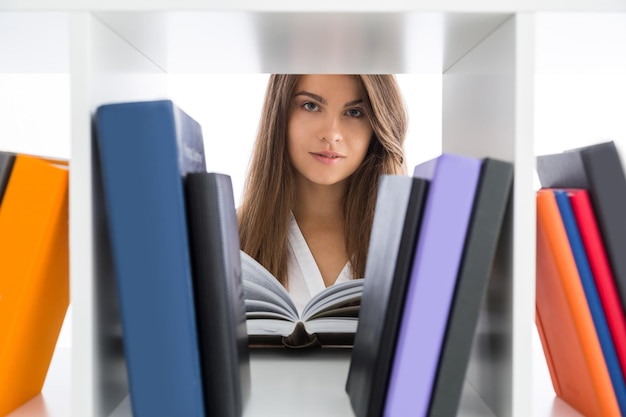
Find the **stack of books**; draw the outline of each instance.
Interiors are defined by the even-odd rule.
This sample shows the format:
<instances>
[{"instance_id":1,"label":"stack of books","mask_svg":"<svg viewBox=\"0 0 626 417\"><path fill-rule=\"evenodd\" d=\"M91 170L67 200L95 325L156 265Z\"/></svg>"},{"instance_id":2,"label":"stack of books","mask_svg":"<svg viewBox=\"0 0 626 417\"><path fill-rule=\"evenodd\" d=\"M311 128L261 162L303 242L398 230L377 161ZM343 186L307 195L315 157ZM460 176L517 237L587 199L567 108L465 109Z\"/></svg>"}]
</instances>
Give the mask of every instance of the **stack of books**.
<instances>
[{"instance_id":1,"label":"stack of books","mask_svg":"<svg viewBox=\"0 0 626 417\"><path fill-rule=\"evenodd\" d=\"M250 375L237 222L231 180L227 175L207 172L201 126L170 100L112 103L99 106L95 114L96 158L95 173L97 192L102 194L112 256L111 265L119 297L122 337L126 361L131 407L135 416L168 417L241 416L249 395Z\"/></svg>"},{"instance_id":2,"label":"stack of books","mask_svg":"<svg viewBox=\"0 0 626 417\"><path fill-rule=\"evenodd\" d=\"M626 293L626 223L626 179L617 146L611 141L570 150L557 154L538 156L537 170L542 187L537 194L537 253L536 322L555 393L585 416L626 416L626 323L625 319Z\"/></svg>"},{"instance_id":3,"label":"stack of books","mask_svg":"<svg viewBox=\"0 0 626 417\"><path fill-rule=\"evenodd\" d=\"M458 409L480 310L492 272L492 268L506 216L513 176L513 167L511 163L490 158L481 159L448 154L443 155L415 167L413 176L386 176L381 179L367 261L359 320L346 387L356 417L399 416L456 416Z\"/></svg>"}]
</instances>

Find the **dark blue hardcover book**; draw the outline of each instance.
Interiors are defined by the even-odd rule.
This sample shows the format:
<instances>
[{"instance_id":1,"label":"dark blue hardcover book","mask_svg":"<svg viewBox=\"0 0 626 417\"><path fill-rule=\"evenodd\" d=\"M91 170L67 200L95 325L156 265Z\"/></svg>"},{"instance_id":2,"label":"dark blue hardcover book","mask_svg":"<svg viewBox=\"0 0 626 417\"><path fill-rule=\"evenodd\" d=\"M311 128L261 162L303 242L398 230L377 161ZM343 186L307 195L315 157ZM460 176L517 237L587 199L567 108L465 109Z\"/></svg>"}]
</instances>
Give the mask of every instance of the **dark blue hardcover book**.
<instances>
[{"instance_id":1,"label":"dark blue hardcover book","mask_svg":"<svg viewBox=\"0 0 626 417\"><path fill-rule=\"evenodd\" d=\"M105 205L110 234L114 271L117 283L132 410L135 416L166 417L179 416L204 417L205 412L191 270L191 266L183 184L183 178L188 172L206 172L201 126L169 100L156 101L119 103L102 105L96 110L95 133L102 174Z\"/></svg>"},{"instance_id":2,"label":"dark blue hardcover book","mask_svg":"<svg viewBox=\"0 0 626 417\"><path fill-rule=\"evenodd\" d=\"M622 415L626 415L626 386L605 315L586 254L567 192L563 190L553 190L555 196L579 274L582 285L595 328L605 360L618 404Z\"/></svg>"}]
</instances>

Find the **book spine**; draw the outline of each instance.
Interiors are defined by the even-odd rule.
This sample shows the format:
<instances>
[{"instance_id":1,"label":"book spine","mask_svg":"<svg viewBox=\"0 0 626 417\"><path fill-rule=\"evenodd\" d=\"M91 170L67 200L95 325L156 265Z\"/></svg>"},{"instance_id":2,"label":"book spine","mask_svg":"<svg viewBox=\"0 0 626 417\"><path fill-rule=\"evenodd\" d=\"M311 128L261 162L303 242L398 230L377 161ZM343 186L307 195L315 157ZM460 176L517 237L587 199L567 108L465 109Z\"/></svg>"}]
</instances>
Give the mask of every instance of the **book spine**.
<instances>
[{"instance_id":1,"label":"book spine","mask_svg":"<svg viewBox=\"0 0 626 417\"><path fill-rule=\"evenodd\" d=\"M577 221L593 275L607 320L614 345L622 370L622 374L626 376L626 320L620 302L614 279L596 221L594 212L586 190L574 190L568 192L573 211Z\"/></svg>"},{"instance_id":2,"label":"book spine","mask_svg":"<svg viewBox=\"0 0 626 417\"><path fill-rule=\"evenodd\" d=\"M201 125L179 108L170 102L171 108L174 118L175 135L177 143L180 173L183 178L187 173L206 172L206 165L203 136Z\"/></svg>"},{"instance_id":3,"label":"book spine","mask_svg":"<svg viewBox=\"0 0 626 417\"><path fill-rule=\"evenodd\" d=\"M429 411L429 417L440 417L456 415L459 407L462 391L480 311L486 292L506 211L513 175L512 163L486 158L483 163L478 190L466 241L461 268L458 277L439 365Z\"/></svg>"},{"instance_id":4,"label":"book spine","mask_svg":"<svg viewBox=\"0 0 626 417\"><path fill-rule=\"evenodd\" d=\"M384 416L411 415L426 416L428 411L451 301L455 286L481 168L482 161L455 155L444 154L440 157L415 168L414 176L431 180L419 236L397 341L384 412Z\"/></svg>"},{"instance_id":5,"label":"book spine","mask_svg":"<svg viewBox=\"0 0 626 417\"><path fill-rule=\"evenodd\" d=\"M2 202L3 196L7 186L13 166L15 159L16 155L6 152L0 152L0 205Z\"/></svg>"},{"instance_id":6,"label":"book spine","mask_svg":"<svg viewBox=\"0 0 626 417\"><path fill-rule=\"evenodd\" d=\"M391 339L382 338L385 327L384 314L391 304L401 304L401 300L390 296L394 270L401 245L401 237L411 193L412 177L396 175L385 175L380 178L369 246L359 316L359 323L354 339L353 352L346 387L354 411L357 417L363 417L374 414L380 415L386 384L385 378L381 378L378 374L382 369L378 362L381 358L383 346L393 344Z\"/></svg>"},{"instance_id":7,"label":"book spine","mask_svg":"<svg viewBox=\"0 0 626 417\"><path fill-rule=\"evenodd\" d=\"M621 413L626 416L626 386L617 357L606 319L582 242L566 190L554 190L555 196L574 258L595 328L609 373Z\"/></svg>"},{"instance_id":8,"label":"book spine","mask_svg":"<svg viewBox=\"0 0 626 417\"><path fill-rule=\"evenodd\" d=\"M607 142L585 148L580 152L590 184L589 192L594 209L596 213L601 234L606 245L607 252L614 275L616 285L620 298L623 312L626 311L626 258L623 254L626 250L626 226L624 226L623 216L626 211L626 176L616 147L613 142Z\"/></svg>"},{"instance_id":9,"label":"book spine","mask_svg":"<svg viewBox=\"0 0 626 417\"><path fill-rule=\"evenodd\" d=\"M250 382L249 359L239 249L238 229L231 182L229 177L218 173L188 173L185 179L185 192L188 217L196 311L204 387L205 406L208 416L238 417L242 415L244 402L249 398Z\"/></svg>"},{"instance_id":10,"label":"book spine","mask_svg":"<svg viewBox=\"0 0 626 417\"><path fill-rule=\"evenodd\" d=\"M0 415L5 415L41 391L69 303L68 169L57 168L37 158L21 155L17 155L0 210L0 336Z\"/></svg>"},{"instance_id":11,"label":"book spine","mask_svg":"<svg viewBox=\"0 0 626 417\"><path fill-rule=\"evenodd\" d=\"M183 416L200 417L205 415L195 313L182 176L185 169L180 161L181 148L179 144L186 141L176 135L187 131L176 124L195 123L192 118L177 118L174 104L168 100L163 101L120 103L100 106L96 113L96 136L101 165L107 215L110 232L113 260L119 296L125 350L132 407L135 415L157 417ZM196 169L204 169L203 161Z\"/></svg>"},{"instance_id":12,"label":"book spine","mask_svg":"<svg viewBox=\"0 0 626 417\"><path fill-rule=\"evenodd\" d=\"M592 318L558 206L553 191L545 188L537 193L537 246L536 307L541 317L544 349L550 352L552 379L558 381L554 391L565 401L585 415L612 416L619 416L620 412L615 394Z\"/></svg>"}]
</instances>

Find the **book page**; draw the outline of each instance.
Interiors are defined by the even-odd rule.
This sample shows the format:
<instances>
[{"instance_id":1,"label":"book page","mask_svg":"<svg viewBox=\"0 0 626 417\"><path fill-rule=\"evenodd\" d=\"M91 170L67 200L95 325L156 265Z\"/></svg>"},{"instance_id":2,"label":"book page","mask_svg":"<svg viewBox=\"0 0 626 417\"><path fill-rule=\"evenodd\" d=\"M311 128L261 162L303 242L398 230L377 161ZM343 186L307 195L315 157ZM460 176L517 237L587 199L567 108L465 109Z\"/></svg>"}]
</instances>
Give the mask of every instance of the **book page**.
<instances>
[{"instance_id":1,"label":"book page","mask_svg":"<svg viewBox=\"0 0 626 417\"><path fill-rule=\"evenodd\" d=\"M274 306L269 310L272 311L279 312L289 320L294 321L298 320L298 315L293 311L288 303L278 295L267 288L252 281L243 281L244 298L246 307L246 316L249 317L248 312L253 311L260 312L262 307L270 304Z\"/></svg>"},{"instance_id":2,"label":"book page","mask_svg":"<svg viewBox=\"0 0 626 417\"><path fill-rule=\"evenodd\" d=\"M322 317L358 317L359 315L362 292L356 292L337 297L333 300L329 300L321 304L318 304L314 310L310 310L307 315L306 320L307 321L313 320Z\"/></svg>"},{"instance_id":3,"label":"book page","mask_svg":"<svg viewBox=\"0 0 626 417\"><path fill-rule=\"evenodd\" d=\"M292 312L275 303L265 301L258 299L246 299L245 301L246 319L257 318L274 318L291 321L296 321L298 317L294 317Z\"/></svg>"},{"instance_id":4,"label":"book page","mask_svg":"<svg viewBox=\"0 0 626 417\"><path fill-rule=\"evenodd\" d=\"M342 318L321 318L305 322L306 329L310 334L323 333L356 333L358 324L358 318L354 317L346 317Z\"/></svg>"},{"instance_id":5,"label":"book page","mask_svg":"<svg viewBox=\"0 0 626 417\"><path fill-rule=\"evenodd\" d=\"M323 309L318 311L308 318L307 322L321 318L343 318L347 317L354 318L359 318L360 304L356 304L347 302L345 306L333 306L327 309ZM356 303L360 303L360 299Z\"/></svg>"},{"instance_id":6,"label":"book page","mask_svg":"<svg viewBox=\"0 0 626 417\"><path fill-rule=\"evenodd\" d=\"M343 334L356 333L359 320L355 317L347 317L339 319L333 318L320 318L304 323L306 330L309 334L321 334L338 333ZM287 337L291 334L297 323L282 320L270 319L256 319L254 320L248 320L246 323L248 334L253 335L279 335Z\"/></svg>"},{"instance_id":7,"label":"book page","mask_svg":"<svg viewBox=\"0 0 626 417\"><path fill-rule=\"evenodd\" d=\"M290 312L295 321L298 316L297 310L288 292L278 281L272 274L253 258L243 251L240 251L242 266L242 279L244 283L244 287L245 299L258 299L280 305L286 310ZM256 285L254 286L246 285L247 282ZM267 294L272 293L274 297ZM250 293L245 293L248 289ZM262 291L259 287L266 290Z\"/></svg>"},{"instance_id":8,"label":"book page","mask_svg":"<svg viewBox=\"0 0 626 417\"><path fill-rule=\"evenodd\" d=\"M290 335L294 328L296 323L289 321L273 319L267 319L259 318L261 319L248 320L246 321L247 331L249 335L280 335L286 337Z\"/></svg>"},{"instance_id":9,"label":"book page","mask_svg":"<svg viewBox=\"0 0 626 417\"><path fill-rule=\"evenodd\" d=\"M347 282L344 282L330 286L313 297L307 304L303 310L302 315L302 319L306 321L319 312L333 308L345 306L347 304L359 304L363 289L363 279L355 279Z\"/></svg>"}]
</instances>

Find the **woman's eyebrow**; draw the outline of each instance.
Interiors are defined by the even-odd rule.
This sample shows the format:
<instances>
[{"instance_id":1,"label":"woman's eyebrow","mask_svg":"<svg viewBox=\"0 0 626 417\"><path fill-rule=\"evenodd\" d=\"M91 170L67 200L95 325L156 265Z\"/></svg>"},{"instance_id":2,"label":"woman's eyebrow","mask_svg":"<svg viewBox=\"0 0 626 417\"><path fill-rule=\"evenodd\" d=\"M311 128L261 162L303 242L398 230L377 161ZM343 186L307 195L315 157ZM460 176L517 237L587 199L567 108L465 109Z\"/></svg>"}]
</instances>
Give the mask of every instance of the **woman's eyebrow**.
<instances>
[{"instance_id":1,"label":"woman's eyebrow","mask_svg":"<svg viewBox=\"0 0 626 417\"><path fill-rule=\"evenodd\" d=\"M325 105L327 104L327 101L322 97L316 94L306 91L303 90L298 92L294 94L294 97L299 96L306 96L311 98ZM344 104L344 107L349 107L363 102L363 98L359 98L351 101Z\"/></svg>"},{"instance_id":2,"label":"woman's eyebrow","mask_svg":"<svg viewBox=\"0 0 626 417\"><path fill-rule=\"evenodd\" d=\"M294 97L299 96L306 96L311 98L325 105L327 104L327 101L322 97L316 94L306 91L303 90L298 92L294 94Z\"/></svg>"},{"instance_id":3,"label":"woman's eyebrow","mask_svg":"<svg viewBox=\"0 0 626 417\"><path fill-rule=\"evenodd\" d=\"M358 104L363 103L363 99L359 98L346 103L344 106L345 107L349 107Z\"/></svg>"}]
</instances>

